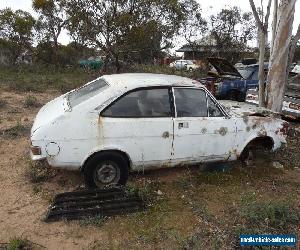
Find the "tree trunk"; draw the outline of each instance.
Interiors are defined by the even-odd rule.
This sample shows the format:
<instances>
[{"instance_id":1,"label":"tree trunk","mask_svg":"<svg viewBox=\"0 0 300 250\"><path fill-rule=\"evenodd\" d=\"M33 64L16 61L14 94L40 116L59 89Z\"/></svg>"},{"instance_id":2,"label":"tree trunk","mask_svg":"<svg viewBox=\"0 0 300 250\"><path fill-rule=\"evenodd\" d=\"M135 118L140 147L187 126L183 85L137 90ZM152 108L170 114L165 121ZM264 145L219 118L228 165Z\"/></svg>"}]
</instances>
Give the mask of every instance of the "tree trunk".
<instances>
[{"instance_id":1,"label":"tree trunk","mask_svg":"<svg viewBox=\"0 0 300 250\"><path fill-rule=\"evenodd\" d=\"M58 60L58 38L55 34L53 37L53 63L57 65L59 63Z\"/></svg>"},{"instance_id":2,"label":"tree trunk","mask_svg":"<svg viewBox=\"0 0 300 250\"><path fill-rule=\"evenodd\" d=\"M260 30L259 33L260 38L259 39L259 71L258 75L259 81L259 106L261 107L265 107L265 79L264 66L265 50L266 36L262 30Z\"/></svg>"},{"instance_id":3,"label":"tree trunk","mask_svg":"<svg viewBox=\"0 0 300 250\"><path fill-rule=\"evenodd\" d=\"M271 43L270 56L273 52L273 48L274 42L276 35L276 30L278 19L277 15L278 13L278 0L274 0L273 14L272 29L272 38ZM272 63L270 62L269 62L270 64ZM270 57L271 59L271 56Z\"/></svg>"},{"instance_id":4,"label":"tree trunk","mask_svg":"<svg viewBox=\"0 0 300 250\"><path fill-rule=\"evenodd\" d=\"M276 30L276 35L274 41L273 48L273 52L270 59L271 65L269 65L269 70L267 82L268 89L267 106L270 109L276 112L281 112L284 95L285 88L287 80L287 71L289 52L292 33L293 24L295 8L295 4L296 0L281 0L278 10L278 20Z\"/></svg>"},{"instance_id":5,"label":"tree trunk","mask_svg":"<svg viewBox=\"0 0 300 250\"><path fill-rule=\"evenodd\" d=\"M272 0L268 1L267 9L265 17L263 19L263 10L262 12L262 16L260 19L258 10L256 8L253 0L249 0L250 5L257 25L258 26L259 36L259 49L260 51L259 60L259 105L261 107L265 107L266 105L265 88L265 81L264 64L266 43L268 39L267 40L268 28L268 23L272 1ZM261 3L263 7L263 1L261 0Z\"/></svg>"}]
</instances>

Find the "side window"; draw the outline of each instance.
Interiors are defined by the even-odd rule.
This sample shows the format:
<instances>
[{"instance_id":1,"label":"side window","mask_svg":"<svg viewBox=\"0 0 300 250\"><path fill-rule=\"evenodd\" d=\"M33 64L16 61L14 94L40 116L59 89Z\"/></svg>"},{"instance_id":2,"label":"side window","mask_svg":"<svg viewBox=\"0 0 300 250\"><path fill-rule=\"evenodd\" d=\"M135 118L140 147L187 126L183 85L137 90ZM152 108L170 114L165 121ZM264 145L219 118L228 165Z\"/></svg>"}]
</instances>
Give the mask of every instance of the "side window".
<instances>
[{"instance_id":1,"label":"side window","mask_svg":"<svg viewBox=\"0 0 300 250\"><path fill-rule=\"evenodd\" d=\"M179 88L175 88L174 91L176 106L177 113L177 117L207 117L207 108L206 95L205 91L198 89Z\"/></svg>"},{"instance_id":2,"label":"side window","mask_svg":"<svg viewBox=\"0 0 300 250\"><path fill-rule=\"evenodd\" d=\"M122 118L131 117L167 117L171 116L171 108L169 96L169 90L166 88L160 88L158 89L144 89L135 91L128 94L117 101L104 111L101 115L105 117L124 117Z\"/></svg>"},{"instance_id":3,"label":"side window","mask_svg":"<svg viewBox=\"0 0 300 250\"><path fill-rule=\"evenodd\" d=\"M208 95L208 108L209 116L212 117L222 117L224 116L221 111L217 106Z\"/></svg>"}]
</instances>

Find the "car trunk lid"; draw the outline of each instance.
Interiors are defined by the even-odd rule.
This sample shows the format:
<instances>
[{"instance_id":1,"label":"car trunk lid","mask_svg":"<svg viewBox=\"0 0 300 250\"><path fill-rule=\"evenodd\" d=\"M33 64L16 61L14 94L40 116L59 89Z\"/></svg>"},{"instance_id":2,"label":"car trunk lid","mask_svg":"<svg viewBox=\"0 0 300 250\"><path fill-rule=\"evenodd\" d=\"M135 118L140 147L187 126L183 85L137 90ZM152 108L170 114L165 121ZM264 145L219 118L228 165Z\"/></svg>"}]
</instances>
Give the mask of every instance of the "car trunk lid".
<instances>
[{"instance_id":1,"label":"car trunk lid","mask_svg":"<svg viewBox=\"0 0 300 250\"><path fill-rule=\"evenodd\" d=\"M34 121L34 122L33 126L31 130L31 134L32 134L39 128L52 121L56 118L64 114L65 111L69 110L69 108L65 95L61 95L63 96L58 97L44 105L39 111Z\"/></svg>"}]
</instances>

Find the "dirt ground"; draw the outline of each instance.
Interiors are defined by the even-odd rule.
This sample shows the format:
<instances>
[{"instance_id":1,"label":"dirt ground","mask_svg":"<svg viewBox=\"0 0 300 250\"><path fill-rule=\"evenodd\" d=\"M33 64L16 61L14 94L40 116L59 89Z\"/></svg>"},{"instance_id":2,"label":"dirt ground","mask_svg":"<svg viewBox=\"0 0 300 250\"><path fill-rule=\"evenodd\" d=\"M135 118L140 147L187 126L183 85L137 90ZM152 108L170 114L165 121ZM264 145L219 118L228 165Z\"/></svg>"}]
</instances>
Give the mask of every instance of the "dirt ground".
<instances>
[{"instance_id":1,"label":"dirt ground","mask_svg":"<svg viewBox=\"0 0 300 250\"><path fill-rule=\"evenodd\" d=\"M300 128L300 123L293 123L288 148L276 154L260 158L251 167L243 168L236 162L230 172L202 172L196 167L159 170L142 174L134 174L130 176L129 186L139 187L152 197L154 201L145 212L103 219L44 223L43 219L53 196L60 192L73 190L83 185L82 176L78 173L48 169L40 174L29 160L29 132L35 116L41 105L57 96L59 92L51 91L44 93L16 93L0 90L0 189L1 193L0 206L0 243L7 243L13 238L24 238L30 240L35 248L60 249L213 249L227 249L238 248L237 242L239 233L249 231L253 232L294 233L300 236L300 165L299 134L296 130ZM28 103L29 96L35 96L38 102ZM278 162L285 167L273 168L274 161ZM278 211L284 216L278 217Z\"/></svg>"}]
</instances>

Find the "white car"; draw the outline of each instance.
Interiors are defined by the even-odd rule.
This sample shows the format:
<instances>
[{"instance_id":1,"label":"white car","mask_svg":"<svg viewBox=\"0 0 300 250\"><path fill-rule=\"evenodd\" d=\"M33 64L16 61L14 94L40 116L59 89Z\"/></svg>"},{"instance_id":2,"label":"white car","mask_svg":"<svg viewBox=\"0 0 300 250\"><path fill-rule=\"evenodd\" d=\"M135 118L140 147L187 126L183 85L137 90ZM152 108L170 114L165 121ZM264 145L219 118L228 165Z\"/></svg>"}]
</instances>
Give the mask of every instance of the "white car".
<instances>
[{"instance_id":1,"label":"white car","mask_svg":"<svg viewBox=\"0 0 300 250\"><path fill-rule=\"evenodd\" d=\"M268 149L278 149L285 141L287 130L287 123L277 118L256 116L252 113L249 117L238 114L229 115L225 110L203 85L191 79L177 76L157 74L118 74L103 76L81 87L59 97L44 105L37 115L31 131L31 160L39 160L46 159L51 167L81 170L89 187L102 187L108 185L125 184L130 171L146 170L152 168L169 167L177 165L192 164L203 162L228 161L235 160L239 157L247 157L249 148L261 146Z\"/></svg>"},{"instance_id":2,"label":"white car","mask_svg":"<svg viewBox=\"0 0 300 250\"><path fill-rule=\"evenodd\" d=\"M177 60L173 62L168 66L178 69L176 70L186 70L190 71L197 70L199 67L199 65L195 64L193 61L189 60Z\"/></svg>"}]
</instances>

